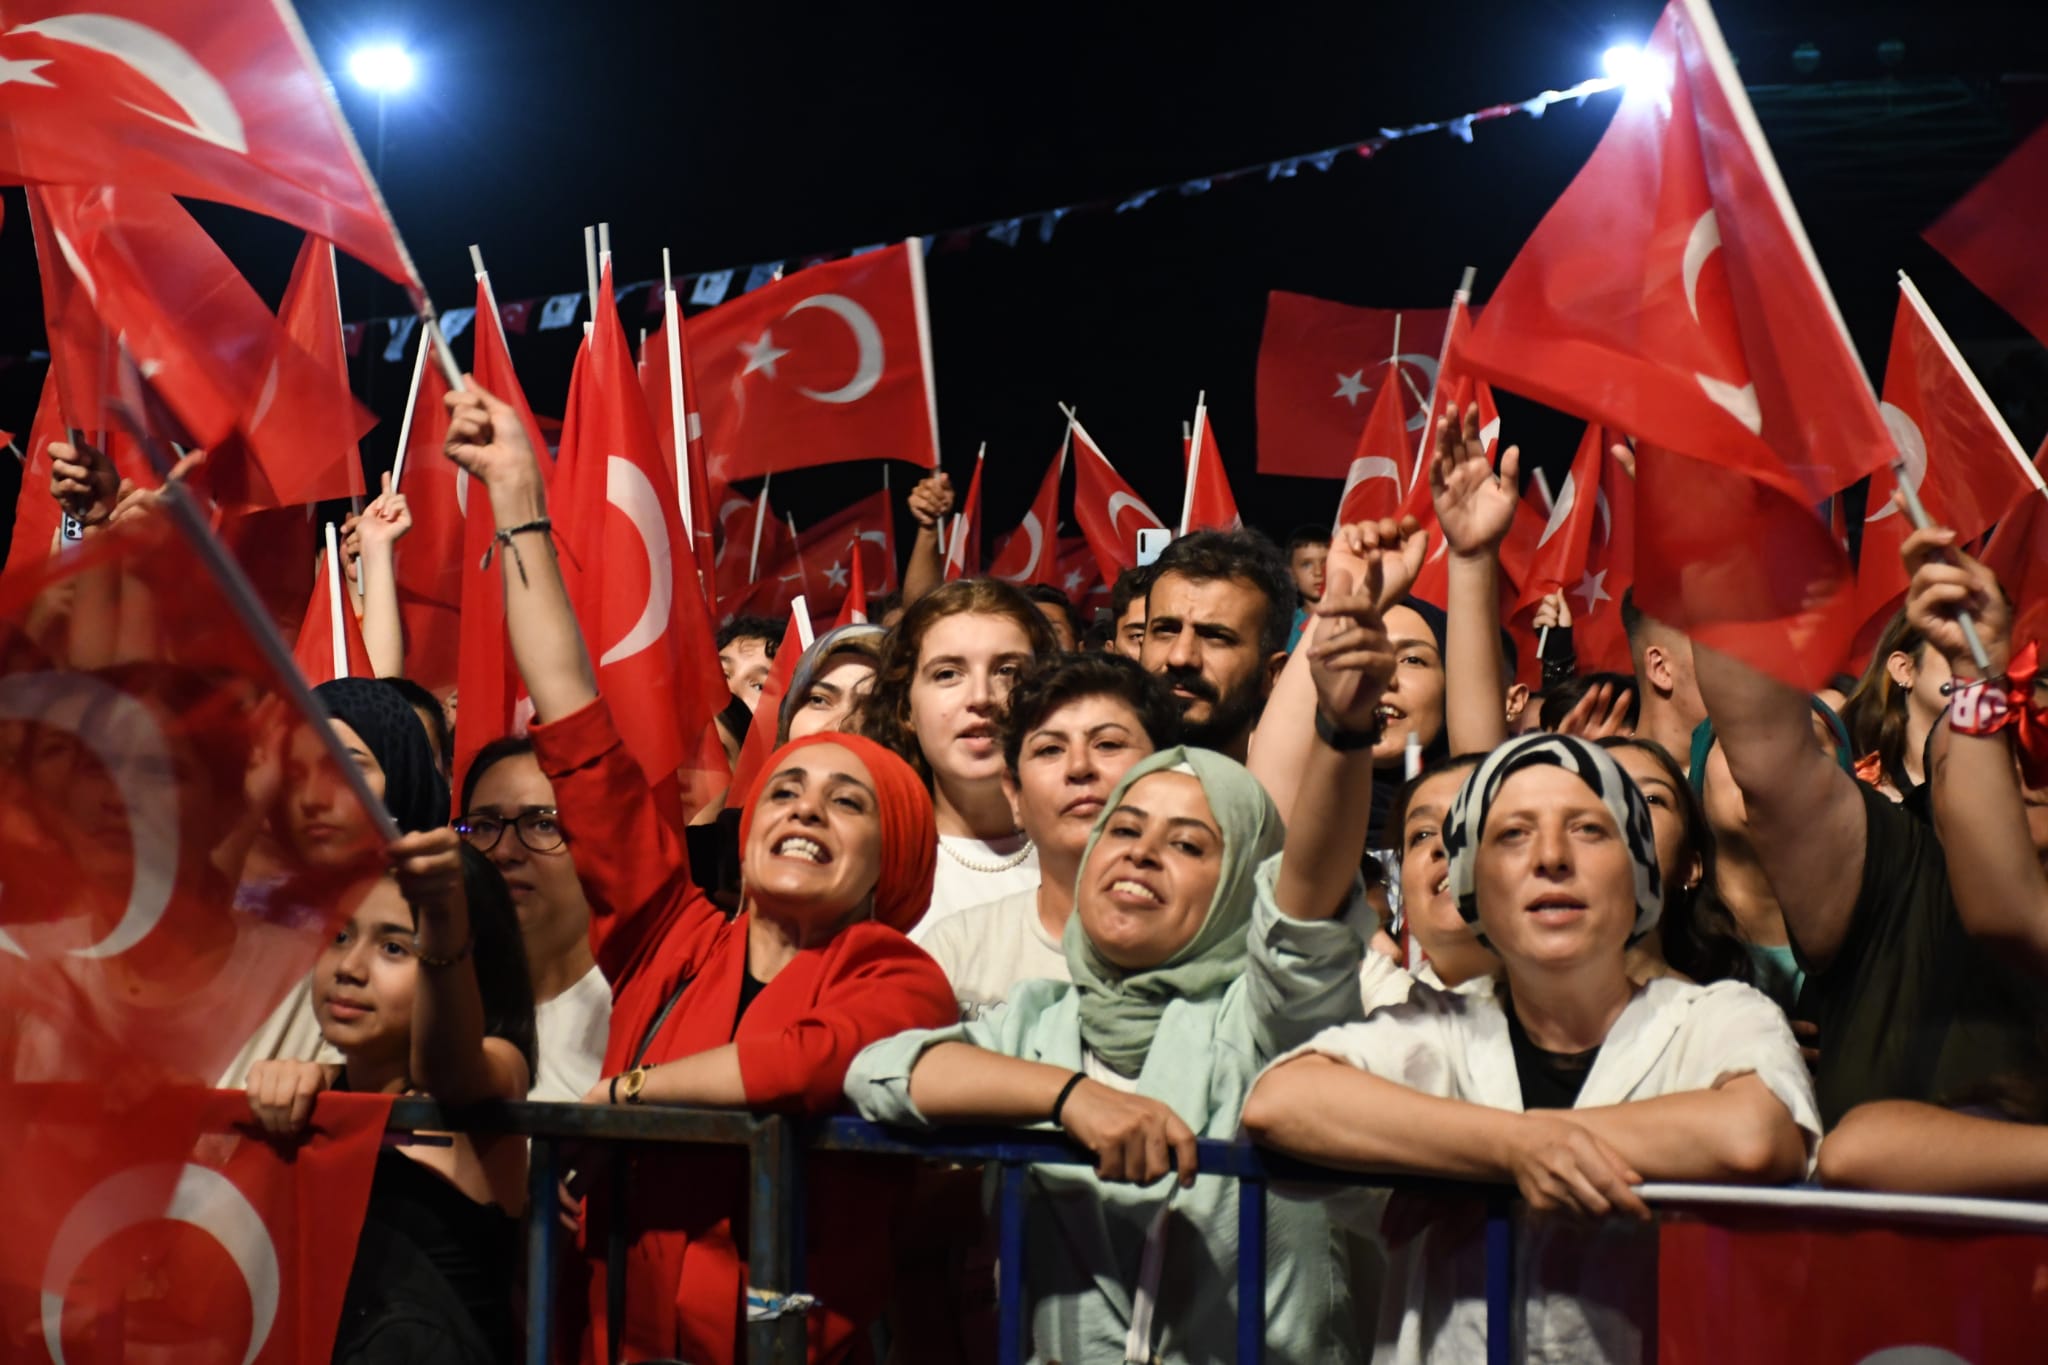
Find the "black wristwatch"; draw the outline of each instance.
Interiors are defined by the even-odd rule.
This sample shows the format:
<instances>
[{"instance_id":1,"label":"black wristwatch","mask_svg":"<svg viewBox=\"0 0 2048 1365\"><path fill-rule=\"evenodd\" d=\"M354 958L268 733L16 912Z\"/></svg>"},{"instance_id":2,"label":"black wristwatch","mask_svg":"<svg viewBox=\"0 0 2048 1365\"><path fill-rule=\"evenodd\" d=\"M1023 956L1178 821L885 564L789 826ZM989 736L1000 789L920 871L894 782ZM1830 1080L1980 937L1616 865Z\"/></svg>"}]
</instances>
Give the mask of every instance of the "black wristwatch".
<instances>
[{"instance_id":1,"label":"black wristwatch","mask_svg":"<svg viewBox=\"0 0 2048 1365\"><path fill-rule=\"evenodd\" d=\"M1372 749L1379 744L1384 734L1384 722L1376 717L1374 727L1365 731L1339 730L1331 719L1318 708L1315 714L1314 728L1317 738L1328 747L1340 753L1349 753Z\"/></svg>"}]
</instances>

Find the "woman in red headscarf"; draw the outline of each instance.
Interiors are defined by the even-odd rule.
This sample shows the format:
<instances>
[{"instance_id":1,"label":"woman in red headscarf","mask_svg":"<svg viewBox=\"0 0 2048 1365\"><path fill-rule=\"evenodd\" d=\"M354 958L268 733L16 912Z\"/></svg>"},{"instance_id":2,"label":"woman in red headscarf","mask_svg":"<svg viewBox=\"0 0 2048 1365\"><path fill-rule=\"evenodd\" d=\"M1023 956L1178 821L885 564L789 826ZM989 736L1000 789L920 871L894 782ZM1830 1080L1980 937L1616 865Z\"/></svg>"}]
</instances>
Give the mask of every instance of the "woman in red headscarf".
<instances>
[{"instance_id":1,"label":"woman in red headscarf","mask_svg":"<svg viewBox=\"0 0 2048 1365\"><path fill-rule=\"evenodd\" d=\"M640 768L623 746L592 669L553 554L540 473L519 424L503 404L473 388L452 396L447 453L486 486L500 537L507 626L515 660L535 707L534 751L551 783L592 911L592 948L615 996L603 1077L586 1102L773 1109L814 1116L836 1107L851 1059L864 1045L902 1030L947 1024L957 1012L945 975L900 932L921 917L930 899L936 834L930 796L910 766L873 742L839 733L807 736L777 750L741 817L742 907L731 921L689 878L683 842L661 816ZM608 1208L601 1180L586 1212L590 1321L583 1338L583 1359L733 1361L741 1355L747 1273L735 1231L745 1228L746 1156L733 1149L641 1150L630 1156L629 1207ZM858 1358L888 1293L888 1259L871 1251L896 1191L869 1166L841 1180L826 1159L811 1163L807 1288L821 1303L809 1316L812 1361ZM626 1220L625 1309L615 1350L609 1339L603 1254L616 1218Z\"/></svg>"}]
</instances>

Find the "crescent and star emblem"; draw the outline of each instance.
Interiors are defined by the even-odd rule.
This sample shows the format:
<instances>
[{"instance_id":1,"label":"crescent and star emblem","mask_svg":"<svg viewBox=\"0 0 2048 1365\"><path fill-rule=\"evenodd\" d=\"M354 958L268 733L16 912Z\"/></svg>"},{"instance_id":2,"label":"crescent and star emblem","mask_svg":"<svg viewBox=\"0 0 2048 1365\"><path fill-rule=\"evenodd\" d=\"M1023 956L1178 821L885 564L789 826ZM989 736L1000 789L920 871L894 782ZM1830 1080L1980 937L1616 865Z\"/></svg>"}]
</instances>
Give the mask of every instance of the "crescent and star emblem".
<instances>
[{"instance_id":1,"label":"crescent and star emblem","mask_svg":"<svg viewBox=\"0 0 2048 1365\"><path fill-rule=\"evenodd\" d=\"M881 381L886 357L882 332L870 313L861 304L842 294L823 293L800 300L784 313L785 319L810 309L824 309L844 322L857 347L857 362L850 378L837 388L822 390L799 386L798 393L815 401L834 404L851 404L867 396ZM791 351L774 343L771 329L765 329L755 341L740 343L738 350L747 358L741 376L760 371L772 379L779 378L777 363Z\"/></svg>"},{"instance_id":2,"label":"crescent and star emblem","mask_svg":"<svg viewBox=\"0 0 2048 1365\"><path fill-rule=\"evenodd\" d=\"M122 62L157 87L185 115L182 121L124 100L123 105L174 130L240 155L248 152L245 126L225 86L186 49L157 30L132 20L108 14L82 13L62 15L15 26L7 34L27 33L98 52ZM48 59L0 60L0 82L57 88L41 71Z\"/></svg>"}]
</instances>

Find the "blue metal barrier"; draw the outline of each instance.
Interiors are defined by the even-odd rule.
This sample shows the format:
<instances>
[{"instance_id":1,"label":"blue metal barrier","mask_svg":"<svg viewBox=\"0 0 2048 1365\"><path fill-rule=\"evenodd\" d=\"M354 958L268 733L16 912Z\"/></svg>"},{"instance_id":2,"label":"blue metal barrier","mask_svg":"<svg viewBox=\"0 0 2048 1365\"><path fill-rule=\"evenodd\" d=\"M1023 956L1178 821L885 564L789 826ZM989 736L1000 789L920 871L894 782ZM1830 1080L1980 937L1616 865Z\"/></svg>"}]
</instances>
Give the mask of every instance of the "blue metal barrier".
<instances>
[{"instance_id":1,"label":"blue metal barrier","mask_svg":"<svg viewBox=\"0 0 2048 1365\"><path fill-rule=\"evenodd\" d=\"M1023 1264L1028 1169L1034 1165L1093 1165L1093 1155L1066 1138L1034 1130L952 1128L930 1134L902 1132L843 1117L802 1125L781 1116L657 1106L611 1107L543 1103L489 1104L452 1111L427 1098L395 1101L389 1124L394 1131L511 1133L532 1138L528 1217L528 1365L549 1365L553 1343L554 1269L558 1254L557 1189L563 1142L744 1146L748 1151L748 1275L751 1288L776 1297L803 1292L804 1150L895 1156L998 1168L999 1361L1016 1365L1024 1359L1028 1335ZM1266 1195L1272 1183L1380 1188L1485 1200L1489 1365L1504 1365L1511 1357L1512 1193L1500 1187L1366 1175L1310 1165L1236 1142L1197 1141L1198 1172L1239 1181L1238 1360L1244 1365L1262 1361L1265 1329ZM806 1357L806 1313L790 1311L747 1321L747 1359L754 1365L801 1365ZM623 1309L624 1275L617 1273L623 1235L607 1247L615 1319Z\"/></svg>"}]
</instances>

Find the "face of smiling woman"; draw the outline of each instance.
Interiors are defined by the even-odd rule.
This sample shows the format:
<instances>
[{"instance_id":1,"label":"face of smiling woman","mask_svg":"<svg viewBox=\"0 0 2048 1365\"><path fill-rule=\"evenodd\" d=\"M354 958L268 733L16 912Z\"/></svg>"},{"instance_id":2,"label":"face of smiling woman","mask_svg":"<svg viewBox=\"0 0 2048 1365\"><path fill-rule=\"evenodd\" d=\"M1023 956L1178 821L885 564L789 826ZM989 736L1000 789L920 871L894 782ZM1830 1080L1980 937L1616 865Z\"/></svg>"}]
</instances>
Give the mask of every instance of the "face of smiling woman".
<instances>
[{"instance_id":1,"label":"face of smiling woman","mask_svg":"<svg viewBox=\"0 0 2048 1365\"><path fill-rule=\"evenodd\" d=\"M1224 840L1200 782L1190 774L1162 770L1144 777L1127 791L1122 802L1111 811L1079 877L1077 911L1098 955L1119 968L1138 971L1166 963L1198 934L1215 895L1222 868Z\"/></svg>"},{"instance_id":2,"label":"face of smiling woman","mask_svg":"<svg viewBox=\"0 0 2048 1365\"><path fill-rule=\"evenodd\" d=\"M1624 838L1605 805L1585 782L1561 767L1542 765L1523 768L1506 778L1486 816L1477 851L1476 886L1481 927L1512 975L1518 970L1571 969L1610 958L1617 973L1636 915L1633 866Z\"/></svg>"},{"instance_id":3,"label":"face of smiling woman","mask_svg":"<svg viewBox=\"0 0 2048 1365\"><path fill-rule=\"evenodd\" d=\"M869 904L881 870L881 831L878 802L871 771L852 751L836 743L817 743L793 751L763 785L743 854L742 879L748 899L759 912L816 926L833 925L852 919Z\"/></svg>"}]
</instances>

